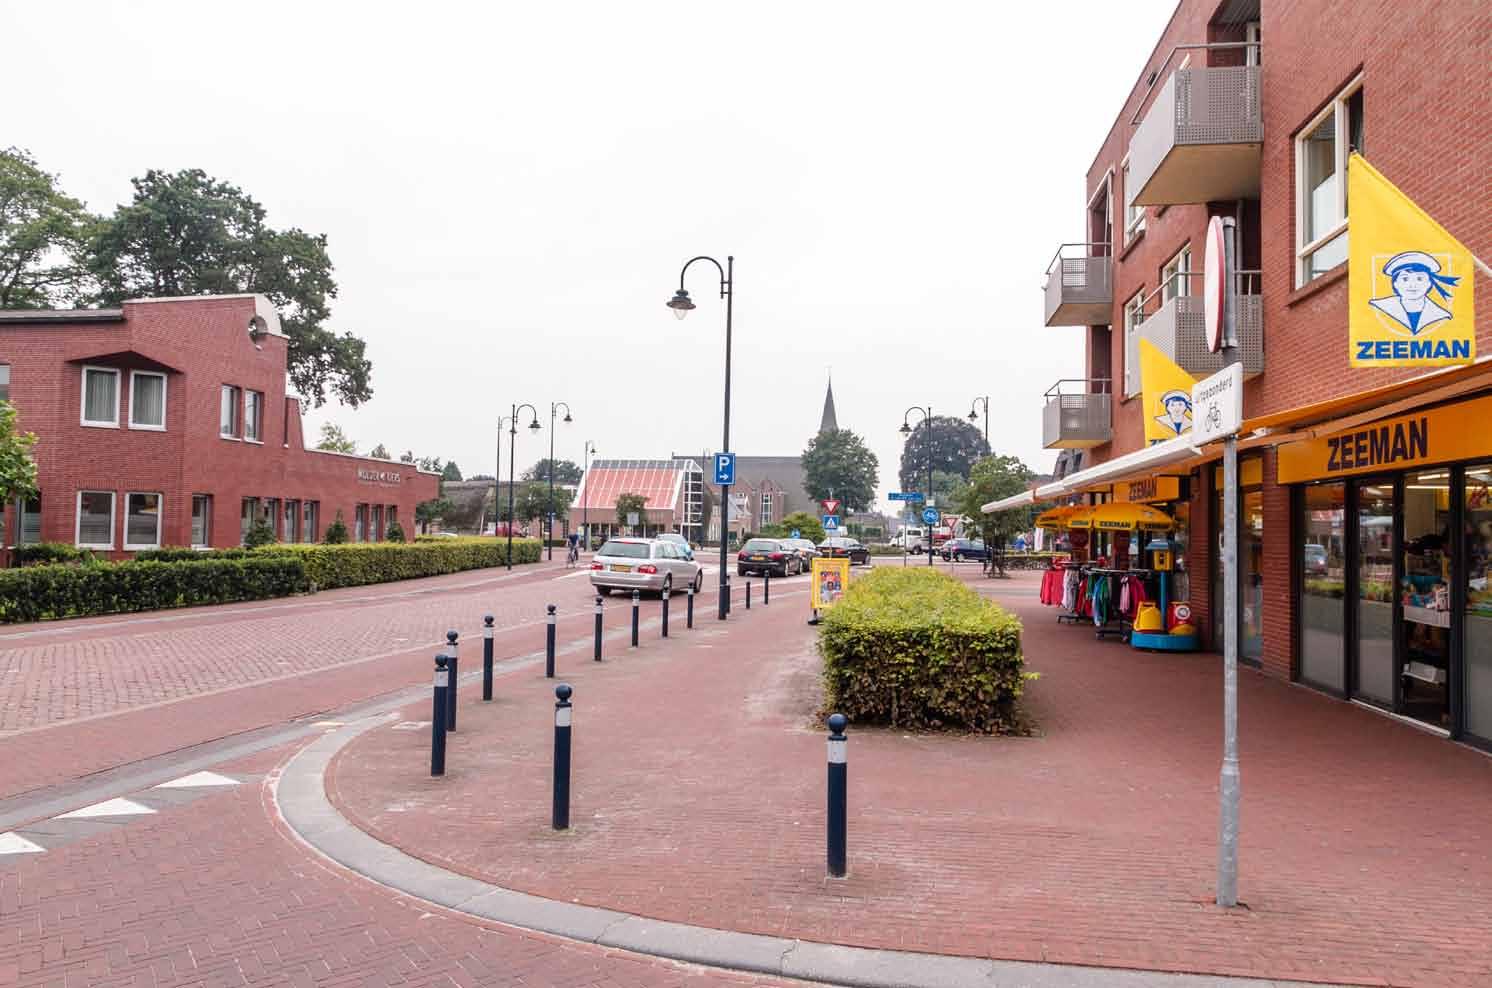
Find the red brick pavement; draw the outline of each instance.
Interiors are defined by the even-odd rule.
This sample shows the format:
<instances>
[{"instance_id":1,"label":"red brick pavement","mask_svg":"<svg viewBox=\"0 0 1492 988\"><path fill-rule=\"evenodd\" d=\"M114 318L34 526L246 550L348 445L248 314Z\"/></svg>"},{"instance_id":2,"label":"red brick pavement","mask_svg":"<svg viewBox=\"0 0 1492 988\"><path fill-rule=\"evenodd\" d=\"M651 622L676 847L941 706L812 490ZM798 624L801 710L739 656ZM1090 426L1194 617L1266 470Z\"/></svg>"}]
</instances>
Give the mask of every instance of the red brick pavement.
<instances>
[{"instance_id":1,"label":"red brick pavement","mask_svg":"<svg viewBox=\"0 0 1492 988\"><path fill-rule=\"evenodd\" d=\"M806 939L1001 958L1368 984L1484 986L1492 983L1492 858L1486 838L1492 814L1492 760L1347 704L1246 671L1240 676L1244 810L1240 886L1248 908L1225 912L1212 906L1222 679L1216 656L1149 655L1055 622L1026 578L997 586L1025 621L1028 667L1042 674L1028 701L1045 734L1029 739L905 735L883 730L851 730L850 878L826 882L823 863L824 731L810 723L819 685L802 603L734 615L728 636L712 625L567 676L576 688L574 830L558 838L548 828L552 685L531 673L513 673L492 708L468 701L445 780L429 779L425 738L385 727L369 732L341 754L328 775L328 791L343 811L373 834L430 861L519 890L672 920Z\"/></svg>"},{"instance_id":2,"label":"red brick pavement","mask_svg":"<svg viewBox=\"0 0 1492 988\"><path fill-rule=\"evenodd\" d=\"M334 986L563 986L567 988L685 988L689 986L797 984L668 962L478 922L394 894L343 872L303 847L274 822L265 790L247 784L125 825L109 833L37 854L0 859L0 985L33 988L141 986L212 988L246 985ZM285 749L224 767L225 771L264 772L289 756Z\"/></svg>"}]
</instances>

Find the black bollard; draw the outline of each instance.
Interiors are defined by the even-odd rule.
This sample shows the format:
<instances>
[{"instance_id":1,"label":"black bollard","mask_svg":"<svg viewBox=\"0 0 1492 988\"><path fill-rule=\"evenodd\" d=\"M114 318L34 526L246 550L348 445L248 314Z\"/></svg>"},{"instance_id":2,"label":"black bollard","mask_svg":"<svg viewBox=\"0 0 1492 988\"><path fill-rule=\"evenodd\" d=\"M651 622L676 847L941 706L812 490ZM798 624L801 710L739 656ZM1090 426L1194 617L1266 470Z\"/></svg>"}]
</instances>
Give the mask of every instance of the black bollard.
<instances>
[{"instance_id":1,"label":"black bollard","mask_svg":"<svg viewBox=\"0 0 1492 988\"><path fill-rule=\"evenodd\" d=\"M556 626L556 605L546 605L547 618L546 643L546 678L555 678Z\"/></svg>"},{"instance_id":2,"label":"black bollard","mask_svg":"<svg viewBox=\"0 0 1492 988\"><path fill-rule=\"evenodd\" d=\"M494 633L494 616L488 613L484 616L483 641L483 701L491 701L493 694Z\"/></svg>"},{"instance_id":3,"label":"black bollard","mask_svg":"<svg viewBox=\"0 0 1492 988\"><path fill-rule=\"evenodd\" d=\"M727 577L725 588L725 610L728 617L732 609L733 600L732 599L733 590L731 578Z\"/></svg>"},{"instance_id":4,"label":"black bollard","mask_svg":"<svg viewBox=\"0 0 1492 988\"><path fill-rule=\"evenodd\" d=\"M448 714L447 727L449 732L455 732L457 728L457 710L459 683L459 659L458 632L450 629L446 634L449 659L450 682L448 696Z\"/></svg>"},{"instance_id":5,"label":"black bollard","mask_svg":"<svg viewBox=\"0 0 1492 988\"><path fill-rule=\"evenodd\" d=\"M770 591L771 573L769 569L764 575L763 598L762 602L764 607L770 604Z\"/></svg>"},{"instance_id":6,"label":"black bollard","mask_svg":"<svg viewBox=\"0 0 1492 988\"><path fill-rule=\"evenodd\" d=\"M694 627L694 602L695 590L692 583L687 591L686 626L689 630Z\"/></svg>"},{"instance_id":7,"label":"black bollard","mask_svg":"<svg viewBox=\"0 0 1492 988\"><path fill-rule=\"evenodd\" d=\"M431 763L431 776L442 776L445 770L447 694L449 687L448 657L441 653L435 659L433 698Z\"/></svg>"},{"instance_id":8,"label":"black bollard","mask_svg":"<svg viewBox=\"0 0 1492 988\"><path fill-rule=\"evenodd\" d=\"M603 614L603 603L601 595L595 595L594 644L594 661L602 662Z\"/></svg>"},{"instance_id":9,"label":"black bollard","mask_svg":"<svg viewBox=\"0 0 1492 988\"><path fill-rule=\"evenodd\" d=\"M569 829L569 819L572 705L570 701L573 691L569 684L561 683L555 689L556 696L553 777L552 828L556 830Z\"/></svg>"},{"instance_id":10,"label":"black bollard","mask_svg":"<svg viewBox=\"0 0 1492 988\"><path fill-rule=\"evenodd\" d=\"M632 593L631 641L631 646L635 648L639 646L639 618L640 592L635 589Z\"/></svg>"},{"instance_id":11,"label":"black bollard","mask_svg":"<svg viewBox=\"0 0 1492 988\"><path fill-rule=\"evenodd\" d=\"M665 638L669 637L669 608L670 592L667 587L662 591L661 610L661 637Z\"/></svg>"},{"instance_id":12,"label":"black bollard","mask_svg":"<svg viewBox=\"0 0 1492 988\"><path fill-rule=\"evenodd\" d=\"M844 733L848 718L836 712L829 717L827 800L827 850L828 872L831 877L844 877L846 872L847 814L847 740Z\"/></svg>"},{"instance_id":13,"label":"black bollard","mask_svg":"<svg viewBox=\"0 0 1492 988\"><path fill-rule=\"evenodd\" d=\"M752 605L752 582L748 579L745 585L745 609L750 610Z\"/></svg>"}]
</instances>

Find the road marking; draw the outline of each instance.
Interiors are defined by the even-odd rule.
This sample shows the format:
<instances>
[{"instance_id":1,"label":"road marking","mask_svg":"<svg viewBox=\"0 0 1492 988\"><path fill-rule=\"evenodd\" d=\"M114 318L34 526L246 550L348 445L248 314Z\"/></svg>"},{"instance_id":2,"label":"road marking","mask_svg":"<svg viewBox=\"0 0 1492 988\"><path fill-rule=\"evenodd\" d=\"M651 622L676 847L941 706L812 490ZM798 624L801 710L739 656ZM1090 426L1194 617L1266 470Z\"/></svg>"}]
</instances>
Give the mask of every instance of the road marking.
<instances>
[{"instance_id":1,"label":"road marking","mask_svg":"<svg viewBox=\"0 0 1492 988\"><path fill-rule=\"evenodd\" d=\"M237 780L209 771L199 771L199 772L157 785L151 788L160 789L170 789L227 786L236 786L240 784Z\"/></svg>"},{"instance_id":2,"label":"road marking","mask_svg":"<svg viewBox=\"0 0 1492 988\"><path fill-rule=\"evenodd\" d=\"M13 832L0 833L0 855L44 853L45 848Z\"/></svg>"},{"instance_id":3,"label":"road marking","mask_svg":"<svg viewBox=\"0 0 1492 988\"><path fill-rule=\"evenodd\" d=\"M125 798L114 798L60 815L57 819L102 817L106 816L124 816L154 814L155 810Z\"/></svg>"}]
</instances>

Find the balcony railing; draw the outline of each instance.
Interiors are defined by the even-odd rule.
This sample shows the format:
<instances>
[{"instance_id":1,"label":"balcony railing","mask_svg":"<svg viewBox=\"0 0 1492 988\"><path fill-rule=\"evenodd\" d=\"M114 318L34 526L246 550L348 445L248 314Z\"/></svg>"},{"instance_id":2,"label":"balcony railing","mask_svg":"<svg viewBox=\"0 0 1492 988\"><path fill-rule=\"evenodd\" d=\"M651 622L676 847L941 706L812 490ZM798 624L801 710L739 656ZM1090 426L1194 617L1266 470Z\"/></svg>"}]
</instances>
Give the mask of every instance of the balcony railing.
<instances>
[{"instance_id":1,"label":"balcony railing","mask_svg":"<svg viewBox=\"0 0 1492 988\"><path fill-rule=\"evenodd\" d=\"M1076 243L1061 245L1047 270L1045 289L1045 326L1072 326L1107 325L1111 322L1112 294L1110 245L1106 243Z\"/></svg>"},{"instance_id":2,"label":"balcony railing","mask_svg":"<svg viewBox=\"0 0 1492 988\"><path fill-rule=\"evenodd\" d=\"M1126 341L1126 359L1131 367L1138 367L1138 339L1146 339L1189 374L1199 379L1223 369L1223 354L1211 352L1206 343L1205 320L1201 296L1192 294L1167 296L1169 291L1142 299L1140 307L1143 312L1151 297L1159 301L1159 307L1147 315ZM1245 377L1254 377L1263 372L1263 303L1257 288L1259 271L1238 272L1234 300L1238 336ZM1180 283L1201 277L1200 273L1177 275L1178 290Z\"/></svg>"},{"instance_id":3,"label":"balcony railing","mask_svg":"<svg viewBox=\"0 0 1492 988\"><path fill-rule=\"evenodd\" d=\"M1112 432L1110 381L1106 379L1062 379L1046 391L1043 419L1043 440L1045 448L1089 448L1111 442Z\"/></svg>"},{"instance_id":4,"label":"balcony railing","mask_svg":"<svg viewBox=\"0 0 1492 988\"><path fill-rule=\"evenodd\" d=\"M1140 205L1163 205L1258 197L1260 190L1260 161L1263 136L1260 103L1260 66L1248 66L1179 68L1163 83L1130 141L1130 189L1125 190L1126 199Z\"/></svg>"}]
</instances>

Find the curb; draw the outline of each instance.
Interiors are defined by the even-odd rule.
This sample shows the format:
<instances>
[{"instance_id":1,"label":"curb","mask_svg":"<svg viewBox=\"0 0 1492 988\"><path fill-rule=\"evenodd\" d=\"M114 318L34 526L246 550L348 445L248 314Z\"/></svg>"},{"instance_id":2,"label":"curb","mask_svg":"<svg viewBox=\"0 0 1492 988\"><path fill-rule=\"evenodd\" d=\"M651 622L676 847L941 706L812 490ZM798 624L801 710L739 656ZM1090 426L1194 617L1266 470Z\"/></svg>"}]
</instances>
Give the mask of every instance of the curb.
<instances>
[{"instance_id":1,"label":"curb","mask_svg":"<svg viewBox=\"0 0 1492 988\"><path fill-rule=\"evenodd\" d=\"M956 988L973 984L993 988L1298 988L1309 983L996 960L847 946L751 934L658 920L601 908L558 901L508 889L439 868L380 841L354 826L332 805L325 792L324 774L334 754L364 733L390 721L388 714L361 720L325 734L293 755L272 785L272 798L289 829L312 850L369 880L399 892L477 918L611 948L706 966L862 988Z\"/></svg>"}]
</instances>

